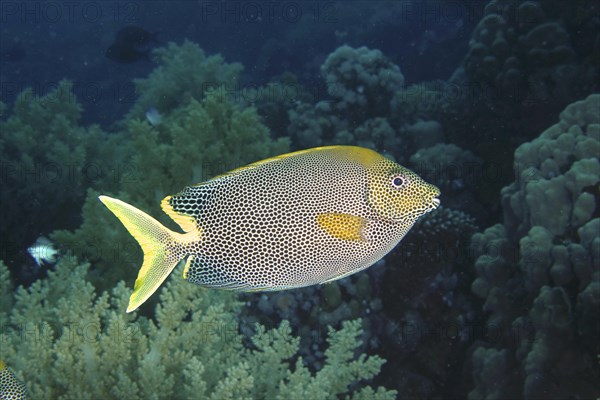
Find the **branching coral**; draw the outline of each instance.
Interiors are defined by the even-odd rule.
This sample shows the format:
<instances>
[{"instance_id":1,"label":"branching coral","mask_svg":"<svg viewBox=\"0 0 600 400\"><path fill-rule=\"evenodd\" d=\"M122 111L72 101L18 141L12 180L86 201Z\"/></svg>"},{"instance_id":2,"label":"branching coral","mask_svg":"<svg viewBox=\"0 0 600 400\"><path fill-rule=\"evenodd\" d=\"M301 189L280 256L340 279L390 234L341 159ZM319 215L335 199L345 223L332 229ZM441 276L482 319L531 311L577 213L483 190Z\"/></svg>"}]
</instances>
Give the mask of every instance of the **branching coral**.
<instances>
[{"instance_id":1,"label":"branching coral","mask_svg":"<svg viewBox=\"0 0 600 400\"><path fill-rule=\"evenodd\" d=\"M178 107L186 104L193 98L200 101L209 90L225 87L224 93L237 90L237 77L244 67L238 63L225 63L223 57L219 55L207 56L199 46L191 41L186 40L180 45L171 42L165 47L158 48L153 51L153 55L160 65L146 78L135 80L136 92L140 95L128 115L131 118L141 118L149 107L155 107L162 113L166 114Z\"/></svg>"},{"instance_id":2,"label":"branching coral","mask_svg":"<svg viewBox=\"0 0 600 400\"><path fill-rule=\"evenodd\" d=\"M363 380L369 380L377 374L384 361L379 357L362 355L355 357L353 350L361 343L356 339L361 333L360 321L347 322L341 331L329 331L329 348L326 352L326 365L314 375L296 355L300 340L293 336L289 325L284 322L277 328L268 330L259 325L252 339L252 348L244 347L235 319L235 313L239 306L233 293L200 289L179 279L170 279L161 291L160 302L155 311L156 319L151 320L135 314L124 314L128 293L123 282L111 291L98 295L85 277L90 265L77 263L74 258L63 258L45 279L37 281L29 289L17 288L12 308L2 302L0 311L6 316L0 338L2 342L2 355L27 385L32 398L55 398L74 399L97 398L148 398L159 399L200 397L213 399L234 398L267 398L282 399L304 397L314 399L325 399L352 392L354 398L394 399L395 392L382 389L358 388ZM0 293L7 293L10 283L6 267L0 263Z\"/></svg>"},{"instance_id":3,"label":"branching coral","mask_svg":"<svg viewBox=\"0 0 600 400\"><path fill-rule=\"evenodd\" d=\"M14 257L11 247L23 249L35 241L36 236L56 228L56 220L62 221L64 228L76 226L71 210L80 208L84 200L86 187L102 184L108 190L114 189L114 166L124 159L128 153L120 145L123 141L116 135L108 135L95 125L85 129L79 125L82 110L72 91L73 85L68 81L61 81L56 88L43 96L35 96L30 88L19 95L10 114L6 119L0 121L0 144L1 172L0 201L2 205L0 235L5 246L9 248L10 258Z\"/></svg>"}]
</instances>

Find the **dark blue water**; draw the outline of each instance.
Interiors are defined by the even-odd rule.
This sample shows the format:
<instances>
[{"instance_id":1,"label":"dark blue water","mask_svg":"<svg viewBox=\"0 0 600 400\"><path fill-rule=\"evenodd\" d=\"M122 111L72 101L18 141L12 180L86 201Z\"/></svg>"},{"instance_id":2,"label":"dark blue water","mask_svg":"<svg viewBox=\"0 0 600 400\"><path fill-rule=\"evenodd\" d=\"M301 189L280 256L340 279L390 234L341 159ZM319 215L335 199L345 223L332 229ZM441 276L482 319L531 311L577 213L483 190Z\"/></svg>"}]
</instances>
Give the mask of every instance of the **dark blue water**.
<instances>
[{"instance_id":1,"label":"dark blue water","mask_svg":"<svg viewBox=\"0 0 600 400\"><path fill-rule=\"evenodd\" d=\"M335 2L235 2L231 3L182 1L170 2L153 1L135 2L95 2L70 4L58 2L8 2L2 4L2 101L11 102L24 87L32 87L38 94L44 94L61 79L68 78L75 83L75 92L85 109L84 122L108 125L128 111L128 106L136 99L131 79L145 76L156 66L146 59L130 64L120 64L105 57L105 52L114 41L116 33L125 26L136 25L150 32L158 32L158 39L163 44L190 39L210 54L221 53L228 62L240 62L244 65L243 84L259 85L286 71L296 74L304 81L313 83L318 80L319 66L331 51L342 44L380 49L400 66L408 82L449 78L466 50L469 33L480 17L481 7L455 2L446 4L409 2L400 5L352 1L347 4ZM393 14L384 10L393 7Z\"/></svg>"}]
</instances>

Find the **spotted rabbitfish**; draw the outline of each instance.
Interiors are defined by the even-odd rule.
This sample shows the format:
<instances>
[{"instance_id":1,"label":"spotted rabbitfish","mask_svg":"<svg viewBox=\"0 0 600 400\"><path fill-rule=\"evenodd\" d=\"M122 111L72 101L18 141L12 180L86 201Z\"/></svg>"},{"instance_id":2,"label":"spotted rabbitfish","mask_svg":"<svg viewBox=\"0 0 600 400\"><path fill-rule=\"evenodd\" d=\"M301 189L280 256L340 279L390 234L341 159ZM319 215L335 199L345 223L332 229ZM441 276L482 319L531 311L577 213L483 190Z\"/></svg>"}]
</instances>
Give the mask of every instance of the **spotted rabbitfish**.
<instances>
[{"instance_id":1,"label":"spotted rabbitfish","mask_svg":"<svg viewBox=\"0 0 600 400\"><path fill-rule=\"evenodd\" d=\"M152 295L180 261L185 261L183 276L187 281L206 287L245 291L275 291L327 283L355 273L373 265L397 245L419 217L439 206L439 189L425 182L413 172L369 149L351 146L331 146L310 149L277 156L237 169L202 183L184 188L180 193L164 198L160 206L182 229L183 233L171 231L146 213L120 200L104 196L98 197L116 216L140 245L144 253L144 258L126 312L134 311Z\"/></svg>"},{"instance_id":2,"label":"spotted rabbitfish","mask_svg":"<svg viewBox=\"0 0 600 400\"><path fill-rule=\"evenodd\" d=\"M27 397L27 391L26 387L15 375L6 365L3 360L0 359L0 400L25 400Z\"/></svg>"}]
</instances>

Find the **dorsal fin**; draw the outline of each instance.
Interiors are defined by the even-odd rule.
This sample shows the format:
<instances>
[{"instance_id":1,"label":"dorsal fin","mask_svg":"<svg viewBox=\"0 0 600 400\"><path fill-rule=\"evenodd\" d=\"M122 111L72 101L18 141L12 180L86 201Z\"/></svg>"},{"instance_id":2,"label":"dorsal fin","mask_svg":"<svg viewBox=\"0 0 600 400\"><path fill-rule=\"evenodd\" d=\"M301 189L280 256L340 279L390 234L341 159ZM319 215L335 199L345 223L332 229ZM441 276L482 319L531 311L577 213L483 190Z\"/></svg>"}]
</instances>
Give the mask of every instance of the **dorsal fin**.
<instances>
[{"instance_id":1,"label":"dorsal fin","mask_svg":"<svg viewBox=\"0 0 600 400\"><path fill-rule=\"evenodd\" d=\"M372 150L356 146L336 145L338 146L325 146L307 149L279 155L256 162L250 164L216 176L210 181L237 175L242 172L254 169L272 163L283 160L317 152L326 152L337 153L340 157L354 160L363 164L364 165L369 165L382 158L380 155Z\"/></svg>"}]
</instances>

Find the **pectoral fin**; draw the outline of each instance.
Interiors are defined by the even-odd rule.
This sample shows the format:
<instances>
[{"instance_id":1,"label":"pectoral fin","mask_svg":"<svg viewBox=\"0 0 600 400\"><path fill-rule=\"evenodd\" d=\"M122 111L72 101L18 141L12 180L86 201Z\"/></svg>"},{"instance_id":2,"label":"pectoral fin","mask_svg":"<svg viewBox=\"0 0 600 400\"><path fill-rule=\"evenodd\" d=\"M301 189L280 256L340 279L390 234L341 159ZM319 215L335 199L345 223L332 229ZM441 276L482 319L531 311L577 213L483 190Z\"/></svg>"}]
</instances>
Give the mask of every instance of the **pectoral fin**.
<instances>
[{"instance_id":1,"label":"pectoral fin","mask_svg":"<svg viewBox=\"0 0 600 400\"><path fill-rule=\"evenodd\" d=\"M336 238L347 241L366 241L363 231L367 224L368 220L362 217L341 213L328 213L317 215L316 220L319 227L329 235Z\"/></svg>"}]
</instances>

